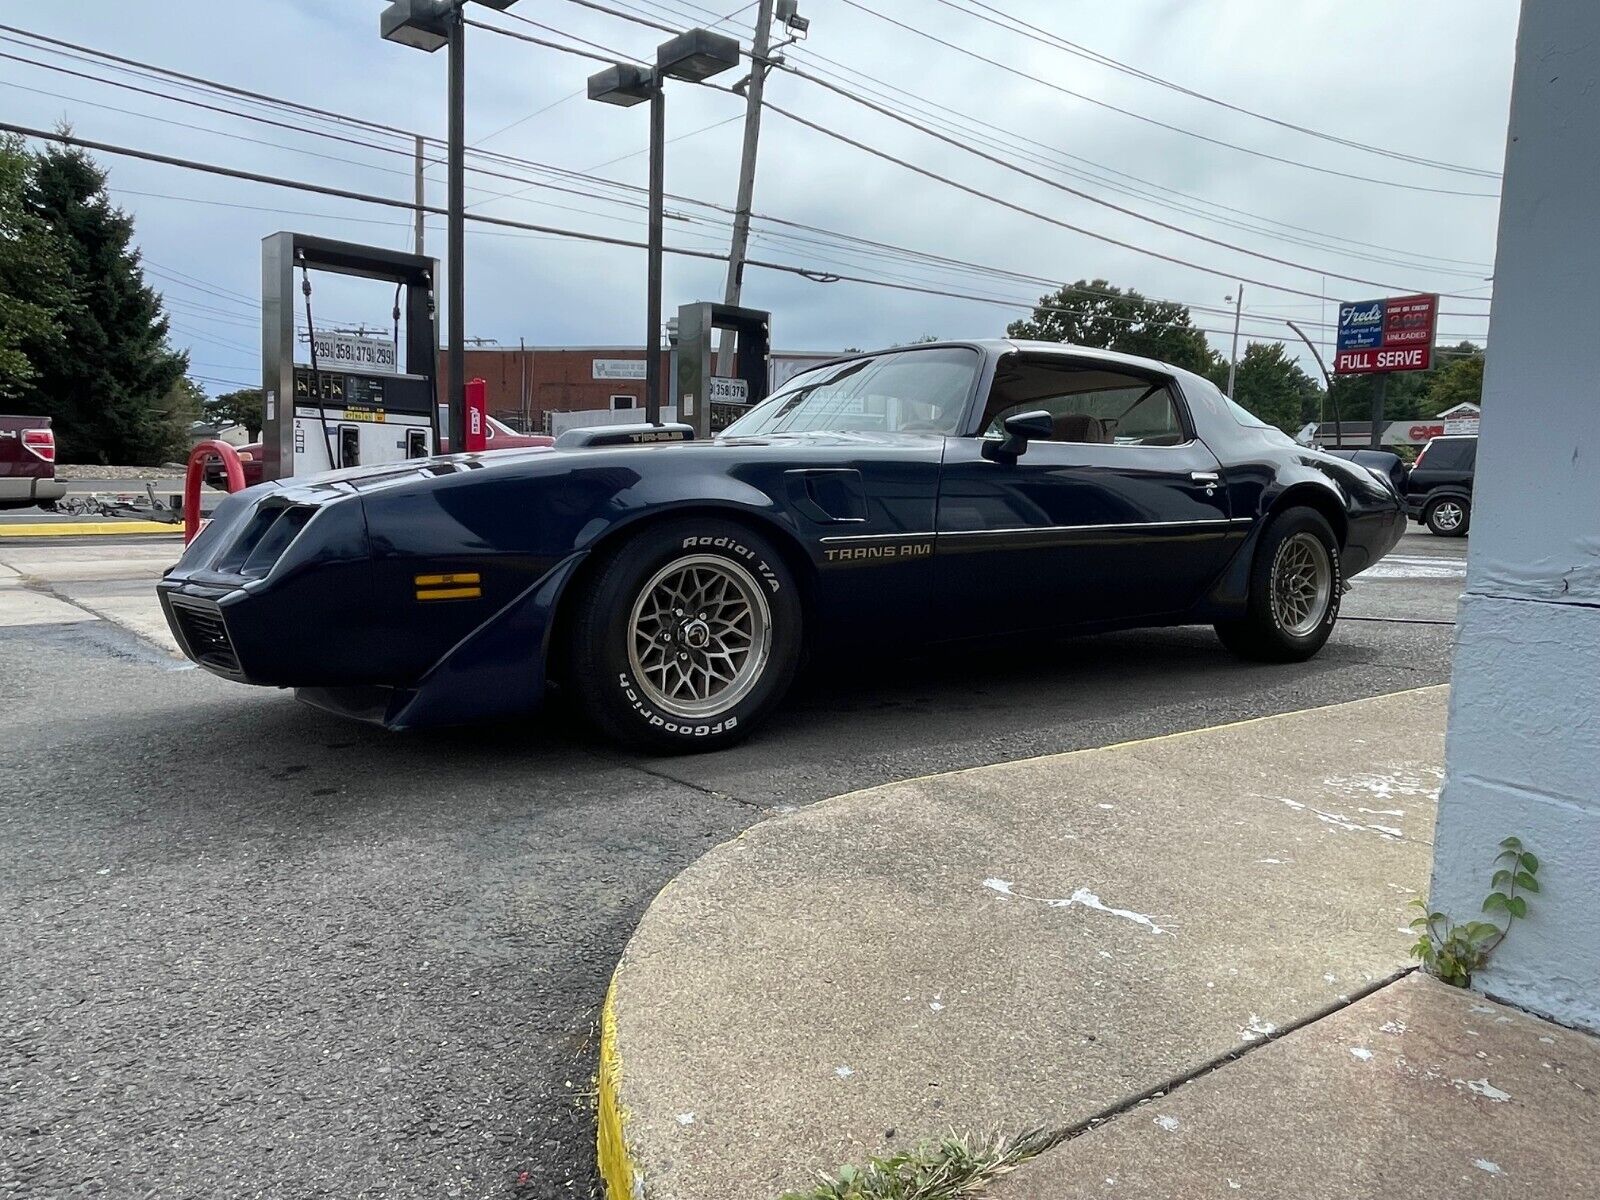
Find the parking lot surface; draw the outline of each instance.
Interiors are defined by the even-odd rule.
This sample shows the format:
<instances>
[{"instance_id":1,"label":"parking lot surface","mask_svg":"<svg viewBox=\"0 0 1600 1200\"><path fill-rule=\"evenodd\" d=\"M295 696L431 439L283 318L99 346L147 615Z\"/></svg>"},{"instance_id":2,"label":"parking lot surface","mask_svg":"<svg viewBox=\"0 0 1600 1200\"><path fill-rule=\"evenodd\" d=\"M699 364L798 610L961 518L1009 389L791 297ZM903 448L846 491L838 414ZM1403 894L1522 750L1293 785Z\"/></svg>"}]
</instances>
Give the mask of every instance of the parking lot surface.
<instances>
[{"instance_id":1,"label":"parking lot surface","mask_svg":"<svg viewBox=\"0 0 1600 1200\"><path fill-rule=\"evenodd\" d=\"M1315 661L1290 667L1241 664L1205 629L1150 631L1023 647L827 665L806 677L770 725L748 743L716 756L646 760L601 743L559 709L495 727L393 736L303 708L284 693L241 687L188 668L158 643L140 609L160 552L115 569L52 572L49 541L0 574L0 1189L26 1195L559 1197L592 1195L594 1022L611 968L645 904L687 862L776 809L900 778L1289 711L1445 681L1465 545L1410 533L1382 574L1357 580L1334 638Z\"/></svg>"}]
</instances>

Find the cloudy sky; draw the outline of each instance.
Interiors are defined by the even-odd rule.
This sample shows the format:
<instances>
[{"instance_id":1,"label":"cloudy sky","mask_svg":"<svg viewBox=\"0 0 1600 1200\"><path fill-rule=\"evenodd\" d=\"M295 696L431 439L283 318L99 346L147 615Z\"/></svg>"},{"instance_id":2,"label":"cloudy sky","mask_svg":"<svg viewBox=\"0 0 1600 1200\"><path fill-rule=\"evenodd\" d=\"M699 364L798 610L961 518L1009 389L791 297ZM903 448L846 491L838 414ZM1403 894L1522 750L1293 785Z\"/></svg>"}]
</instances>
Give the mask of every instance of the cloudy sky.
<instances>
[{"instance_id":1,"label":"cloudy sky","mask_svg":"<svg viewBox=\"0 0 1600 1200\"><path fill-rule=\"evenodd\" d=\"M1243 278L1247 336L1287 337L1282 319L1331 320L1333 301L1416 290L1461 294L1443 303L1442 337L1484 337L1517 10L1514 0L1418 0L1402 5L1325 0L994 0L801 0L811 36L788 54L792 65L878 97L999 157L1095 199L1005 169L788 73L770 77L767 99L790 112L973 189L942 184L769 111L764 122L755 203L757 213L831 231L828 235L758 221L751 257L1009 301L1017 308L750 269L744 302L774 311L775 342L784 349L825 349L998 333L1045 289L1030 280L1093 277L1219 311L1195 314L1226 353L1234 279ZM383 0L67 0L0 7L4 24L405 130L444 132L445 59L381 42L376 31ZM406 213L105 155L115 199L134 215L154 282L169 297L177 334L211 391L258 381L259 239L284 228L399 248L411 245ZM10 122L47 127L67 119L83 137L397 198L411 197L409 140L258 107L251 111L304 129L254 123L185 102L242 106L0 31L0 103ZM526 162L477 163L512 179L468 174L470 212L642 240L645 216L634 193L550 172L553 167L643 185L647 111L589 103L580 92L598 62L471 29L468 142ZM534 345L636 343L644 315L644 252L519 231L468 226L468 335ZM730 207L736 190L742 99L680 84L668 98L668 192ZM646 58L664 33L563 0L522 0L512 11L546 29L474 5L476 19L527 35ZM384 323L390 302L380 288L328 281L317 289L317 320ZM726 251L726 214L677 200L669 204L668 245ZM665 305L722 297L722 264L668 256ZM684 0L599 0L673 27L711 23L734 9ZM887 256L837 233L961 260L1025 279ZM748 42L753 3L719 26ZM998 9L1045 32L1008 31L987 20ZM430 201L444 203L443 168L430 168ZM429 221L429 252L443 254L442 222Z\"/></svg>"}]
</instances>

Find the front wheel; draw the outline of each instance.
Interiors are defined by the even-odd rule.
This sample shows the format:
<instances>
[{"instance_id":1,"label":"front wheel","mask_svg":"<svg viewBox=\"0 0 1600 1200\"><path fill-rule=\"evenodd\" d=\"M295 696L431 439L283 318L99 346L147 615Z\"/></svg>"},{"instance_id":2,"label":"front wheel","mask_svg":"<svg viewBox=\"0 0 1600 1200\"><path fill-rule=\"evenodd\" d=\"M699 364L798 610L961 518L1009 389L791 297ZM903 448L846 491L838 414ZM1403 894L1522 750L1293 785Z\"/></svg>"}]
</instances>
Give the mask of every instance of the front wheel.
<instances>
[{"instance_id":1,"label":"front wheel","mask_svg":"<svg viewBox=\"0 0 1600 1200\"><path fill-rule=\"evenodd\" d=\"M1447 498L1432 503L1424 514L1424 522L1432 534L1444 537L1462 537L1467 531L1470 519L1470 510L1468 504L1464 501L1452 498Z\"/></svg>"},{"instance_id":2,"label":"front wheel","mask_svg":"<svg viewBox=\"0 0 1600 1200\"><path fill-rule=\"evenodd\" d=\"M1337 540L1326 520L1312 509L1291 507L1273 518L1264 532L1252 566L1246 615L1238 620L1218 623L1215 628L1226 647L1243 657L1260 661L1285 662L1303 661L1315 655L1330 636L1338 615L1343 584Z\"/></svg>"},{"instance_id":3,"label":"front wheel","mask_svg":"<svg viewBox=\"0 0 1600 1200\"><path fill-rule=\"evenodd\" d=\"M574 628L572 681L585 710L602 730L618 739L649 750L691 752L721 748L743 738L786 693L800 658L802 611L794 577L768 540L734 521L689 518L649 528L626 542L602 564L583 597Z\"/></svg>"}]
</instances>

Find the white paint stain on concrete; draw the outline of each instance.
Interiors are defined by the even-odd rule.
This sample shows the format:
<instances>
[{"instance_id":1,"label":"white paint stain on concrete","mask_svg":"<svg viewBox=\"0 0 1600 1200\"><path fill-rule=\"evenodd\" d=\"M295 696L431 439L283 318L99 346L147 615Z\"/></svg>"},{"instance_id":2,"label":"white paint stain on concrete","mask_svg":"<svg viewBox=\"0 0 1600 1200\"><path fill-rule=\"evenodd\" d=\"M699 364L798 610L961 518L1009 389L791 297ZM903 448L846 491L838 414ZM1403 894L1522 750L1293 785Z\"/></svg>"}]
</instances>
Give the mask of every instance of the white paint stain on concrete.
<instances>
[{"instance_id":1,"label":"white paint stain on concrete","mask_svg":"<svg viewBox=\"0 0 1600 1200\"><path fill-rule=\"evenodd\" d=\"M850 1077L855 1073L852 1068L846 1065L841 1065L835 1069L835 1074L842 1079L846 1079Z\"/></svg>"},{"instance_id":2,"label":"white paint stain on concrete","mask_svg":"<svg viewBox=\"0 0 1600 1200\"><path fill-rule=\"evenodd\" d=\"M1404 831L1393 827L1357 822L1343 814L1321 810L1302 802L1281 796L1272 798L1296 811L1308 812L1321 822L1350 832L1375 832L1387 840L1396 840L1402 837Z\"/></svg>"},{"instance_id":3,"label":"white paint stain on concrete","mask_svg":"<svg viewBox=\"0 0 1600 1200\"><path fill-rule=\"evenodd\" d=\"M692 1112L685 1112L677 1115L676 1119L678 1124L685 1127L692 1125L695 1120L695 1114Z\"/></svg>"},{"instance_id":4,"label":"white paint stain on concrete","mask_svg":"<svg viewBox=\"0 0 1600 1200\"><path fill-rule=\"evenodd\" d=\"M1083 907L1138 924L1149 929L1153 934L1174 936L1171 931L1158 925L1149 916L1130 910L1107 905L1093 891L1083 887L1078 888L1067 898L1050 898L1033 896L1018 892L1010 881L996 878L988 878L983 881L983 886L1002 895L1041 903L1052 908Z\"/></svg>"},{"instance_id":5,"label":"white paint stain on concrete","mask_svg":"<svg viewBox=\"0 0 1600 1200\"><path fill-rule=\"evenodd\" d=\"M1484 1097L1492 1102L1498 1103L1509 1102L1512 1098L1510 1094L1496 1087L1485 1078L1471 1081L1453 1079L1452 1084L1459 1086L1464 1086L1473 1093Z\"/></svg>"},{"instance_id":6,"label":"white paint stain on concrete","mask_svg":"<svg viewBox=\"0 0 1600 1200\"><path fill-rule=\"evenodd\" d=\"M1155 1118L1154 1123L1159 1127L1168 1132L1174 1132L1178 1130L1181 1124L1178 1118L1168 1115L1163 1115Z\"/></svg>"},{"instance_id":7,"label":"white paint stain on concrete","mask_svg":"<svg viewBox=\"0 0 1600 1200\"><path fill-rule=\"evenodd\" d=\"M1405 1021L1391 1020L1385 1022L1379 1027L1380 1031L1396 1036L1404 1034L1407 1028Z\"/></svg>"},{"instance_id":8,"label":"white paint stain on concrete","mask_svg":"<svg viewBox=\"0 0 1600 1200\"><path fill-rule=\"evenodd\" d=\"M1256 864L1281 865L1286 865L1291 864L1295 861L1291 859L1284 859L1273 857L1255 859Z\"/></svg>"},{"instance_id":9,"label":"white paint stain on concrete","mask_svg":"<svg viewBox=\"0 0 1600 1200\"><path fill-rule=\"evenodd\" d=\"M1373 1051L1365 1047L1353 1047L1349 1049L1352 1057L1364 1062L1370 1061L1373 1057Z\"/></svg>"},{"instance_id":10,"label":"white paint stain on concrete","mask_svg":"<svg viewBox=\"0 0 1600 1200\"><path fill-rule=\"evenodd\" d=\"M1239 1030L1238 1037L1244 1041L1252 1041L1275 1032L1277 1028L1274 1023L1265 1020L1257 1014L1252 1013L1248 1023Z\"/></svg>"},{"instance_id":11,"label":"white paint stain on concrete","mask_svg":"<svg viewBox=\"0 0 1600 1200\"><path fill-rule=\"evenodd\" d=\"M1473 1160L1473 1166L1480 1170L1492 1175L1500 1176L1505 1174L1503 1170L1498 1164L1483 1158L1478 1158Z\"/></svg>"}]
</instances>

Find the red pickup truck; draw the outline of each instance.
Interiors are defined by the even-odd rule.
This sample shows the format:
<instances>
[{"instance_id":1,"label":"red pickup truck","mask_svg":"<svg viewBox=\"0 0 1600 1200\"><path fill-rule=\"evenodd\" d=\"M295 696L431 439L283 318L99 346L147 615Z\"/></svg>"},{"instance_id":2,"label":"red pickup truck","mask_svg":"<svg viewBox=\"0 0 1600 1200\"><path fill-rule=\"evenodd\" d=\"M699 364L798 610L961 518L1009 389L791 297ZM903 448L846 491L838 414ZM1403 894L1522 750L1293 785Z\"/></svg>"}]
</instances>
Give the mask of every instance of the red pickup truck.
<instances>
[{"instance_id":1,"label":"red pickup truck","mask_svg":"<svg viewBox=\"0 0 1600 1200\"><path fill-rule=\"evenodd\" d=\"M55 478L56 445L49 417L0 415L0 510L33 506L50 507L67 493L65 484Z\"/></svg>"}]
</instances>

